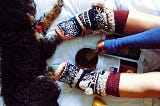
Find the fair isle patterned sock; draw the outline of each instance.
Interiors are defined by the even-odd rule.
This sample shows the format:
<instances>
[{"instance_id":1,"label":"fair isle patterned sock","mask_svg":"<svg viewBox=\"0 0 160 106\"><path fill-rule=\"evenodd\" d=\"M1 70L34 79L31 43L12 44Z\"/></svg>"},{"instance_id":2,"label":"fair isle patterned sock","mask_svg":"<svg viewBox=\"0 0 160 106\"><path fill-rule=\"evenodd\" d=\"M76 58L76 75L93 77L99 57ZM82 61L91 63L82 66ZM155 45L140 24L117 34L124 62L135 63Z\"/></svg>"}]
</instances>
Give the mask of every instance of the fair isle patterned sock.
<instances>
[{"instance_id":1,"label":"fair isle patterned sock","mask_svg":"<svg viewBox=\"0 0 160 106\"><path fill-rule=\"evenodd\" d=\"M68 84L72 87L76 87L76 85L81 76L83 76L83 74L87 73L83 70L74 65L67 62L63 62L65 63L60 63L64 65L62 67L64 68L62 70L58 70L57 74L56 75L56 79L60 81Z\"/></svg>"},{"instance_id":2,"label":"fair isle patterned sock","mask_svg":"<svg viewBox=\"0 0 160 106\"><path fill-rule=\"evenodd\" d=\"M74 17L66 21L64 21L60 23L56 26L55 30L59 37L63 39L72 39L76 37L82 36L83 35L83 31L79 23L76 18L77 17Z\"/></svg>"},{"instance_id":3,"label":"fair isle patterned sock","mask_svg":"<svg viewBox=\"0 0 160 106\"><path fill-rule=\"evenodd\" d=\"M58 73L56 75L56 79L62 82L69 84L70 86L80 90L84 92L85 94L90 95L94 94L97 95L102 96L106 96L108 94L112 95L119 96L119 74L114 74L104 70L98 71L93 71L89 73L82 69L79 69L78 67L67 62L65 62L65 65L63 62L62 70L58 70Z\"/></svg>"},{"instance_id":4,"label":"fair isle patterned sock","mask_svg":"<svg viewBox=\"0 0 160 106\"><path fill-rule=\"evenodd\" d=\"M104 30L102 31L107 33L105 34L112 33L113 33L115 28L113 27L115 27L114 20L114 12L110 10L106 9L105 10L104 12L103 12L98 9L91 9L88 11L86 11L80 14L79 15L77 19L80 19L79 23L81 22L82 24L80 25L85 25L81 27L86 27L86 29L92 29L93 31Z\"/></svg>"},{"instance_id":5,"label":"fair isle patterned sock","mask_svg":"<svg viewBox=\"0 0 160 106\"><path fill-rule=\"evenodd\" d=\"M106 82L110 73L104 70L100 71L93 71L84 75L78 82L78 86L82 91L83 89L84 93L90 95L95 94L100 96L104 96L108 95L106 93Z\"/></svg>"},{"instance_id":6,"label":"fair isle patterned sock","mask_svg":"<svg viewBox=\"0 0 160 106\"><path fill-rule=\"evenodd\" d=\"M92 9L85 11L80 14L79 15L72 18L67 21L64 21L60 23L56 26L55 31L57 32L58 36L62 38L63 39L73 39L73 38L82 36L88 29L91 30L96 31L100 30L100 32L104 32L106 34L110 34L114 32L115 30L114 16L114 12L107 9L106 8L104 12L102 12L96 9Z\"/></svg>"}]
</instances>

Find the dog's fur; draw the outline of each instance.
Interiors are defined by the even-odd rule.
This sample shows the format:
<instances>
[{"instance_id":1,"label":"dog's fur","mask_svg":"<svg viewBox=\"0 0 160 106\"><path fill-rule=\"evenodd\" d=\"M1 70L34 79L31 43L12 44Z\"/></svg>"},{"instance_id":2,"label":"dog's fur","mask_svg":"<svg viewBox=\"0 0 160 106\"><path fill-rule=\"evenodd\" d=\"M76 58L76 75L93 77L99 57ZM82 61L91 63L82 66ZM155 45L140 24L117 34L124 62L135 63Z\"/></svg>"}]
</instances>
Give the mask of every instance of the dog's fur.
<instances>
[{"instance_id":1,"label":"dog's fur","mask_svg":"<svg viewBox=\"0 0 160 106\"><path fill-rule=\"evenodd\" d=\"M27 14L28 13L32 15L35 14L35 8L31 4L33 0L0 0L0 35L1 55L2 57L1 66L2 94L3 99L6 106L58 106L57 99L59 95L60 91L58 86L55 82L51 81L46 77L44 75L44 71L46 67L46 61L54 52L56 48L57 44L57 40L51 40L43 39L37 40L35 34L31 21Z\"/></svg>"}]
</instances>

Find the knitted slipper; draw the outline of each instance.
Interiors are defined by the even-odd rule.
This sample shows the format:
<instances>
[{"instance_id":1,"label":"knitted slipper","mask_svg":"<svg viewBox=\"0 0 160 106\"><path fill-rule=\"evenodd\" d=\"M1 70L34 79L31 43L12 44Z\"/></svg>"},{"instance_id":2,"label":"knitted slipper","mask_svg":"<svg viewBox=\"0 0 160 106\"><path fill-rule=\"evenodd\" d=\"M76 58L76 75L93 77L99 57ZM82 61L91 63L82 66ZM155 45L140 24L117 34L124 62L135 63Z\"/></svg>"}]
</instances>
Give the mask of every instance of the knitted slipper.
<instances>
[{"instance_id":1,"label":"knitted slipper","mask_svg":"<svg viewBox=\"0 0 160 106\"><path fill-rule=\"evenodd\" d=\"M55 30L58 36L63 39L69 39L67 40L72 39L74 39L72 38L78 37L83 35L83 31L81 27L79 22L77 21L76 17L74 17L66 21L64 21L62 22L57 25L56 24Z\"/></svg>"},{"instance_id":2,"label":"knitted slipper","mask_svg":"<svg viewBox=\"0 0 160 106\"><path fill-rule=\"evenodd\" d=\"M57 73L55 73L55 79L66 83L72 85L70 86L75 87L77 83L77 82L83 73L84 70L78 68L78 67L67 62L64 62L59 65Z\"/></svg>"},{"instance_id":3,"label":"knitted slipper","mask_svg":"<svg viewBox=\"0 0 160 106\"><path fill-rule=\"evenodd\" d=\"M84 33L89 33L86 31L93 32L98 32L98 29L100 33L102 33L109 34L114 32L115 27L114 20L114 15L113 11L112 11L105 9L104 12L101 12L101 11L94 8L83 12L77 16L76 16L72 18L67 21L64 21L60 23L56 26L55 31L57 32L58 36L62 38L63 39L72 39L84 35Z\"/></svg>"},{"instance_id":4,"label":"knitted slipper","mask_svg":"<svg viewBox=\"0 0 160 106\"><path fill-rule=\"evenodd\" d=\"M110 74L111 73L104 70L100 71L93 71L89 73L82 69L79 69L78 67L67 62L65 62L61 64L60 65L58 69L58 71L56 75L56 79L60 81L68 84L72 87L76 87L75 88L82 91L86 94L90 95L95 94L101 96L106 96L106 84L108 77Z\"/></svg>"}]
</instances>

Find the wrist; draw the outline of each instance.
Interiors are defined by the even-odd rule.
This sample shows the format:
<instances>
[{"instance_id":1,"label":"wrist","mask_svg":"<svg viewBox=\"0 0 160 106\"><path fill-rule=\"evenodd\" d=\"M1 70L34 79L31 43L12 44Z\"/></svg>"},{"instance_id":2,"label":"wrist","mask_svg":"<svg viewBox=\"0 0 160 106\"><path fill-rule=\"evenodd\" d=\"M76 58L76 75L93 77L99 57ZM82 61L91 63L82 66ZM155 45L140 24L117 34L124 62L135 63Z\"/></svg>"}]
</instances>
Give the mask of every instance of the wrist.
<instances>
[{"instance_id":1,"label":"wrist","mask_svg":"<svg viewBox=\"0 0 160 106\"><path fill-rule=\"evenodd\" d=\"M116 44L115 46L116 39L111 39L113 40L105 40L104 43L104 50L108 53L112 53L116 51L117 49Z\"/></svg>"}]
</instances>

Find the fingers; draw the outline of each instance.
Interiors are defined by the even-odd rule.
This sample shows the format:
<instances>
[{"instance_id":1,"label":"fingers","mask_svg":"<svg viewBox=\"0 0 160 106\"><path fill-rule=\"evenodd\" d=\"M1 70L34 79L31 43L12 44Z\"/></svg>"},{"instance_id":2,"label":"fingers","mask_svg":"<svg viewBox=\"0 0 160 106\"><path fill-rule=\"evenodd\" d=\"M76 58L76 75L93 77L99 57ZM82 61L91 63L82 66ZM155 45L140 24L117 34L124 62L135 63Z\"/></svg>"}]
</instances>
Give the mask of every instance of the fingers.
<instances>
[{"instance_id":1,"label":"fingers","mask_svg":"<svg viewBox=\"0 0 160 106\"><path fill-rule=\"evenodd\" d=\"M104 41L100 40L102 41L99 41L97 45L97 49L98 49L102 50L98 53L100 54L105 54L106 52L104 49Z\"/></svg>"},{"instance_id":2,"label":"fingers","mask_svg":"<svg viewBox=\"0 0 160 106\"><path fill-rule=\"evenodd\" d=\"M99 48L103 49L104 47L104 41L99 41L97 45L97 48Z\"/></svg>"}]
</instances>

